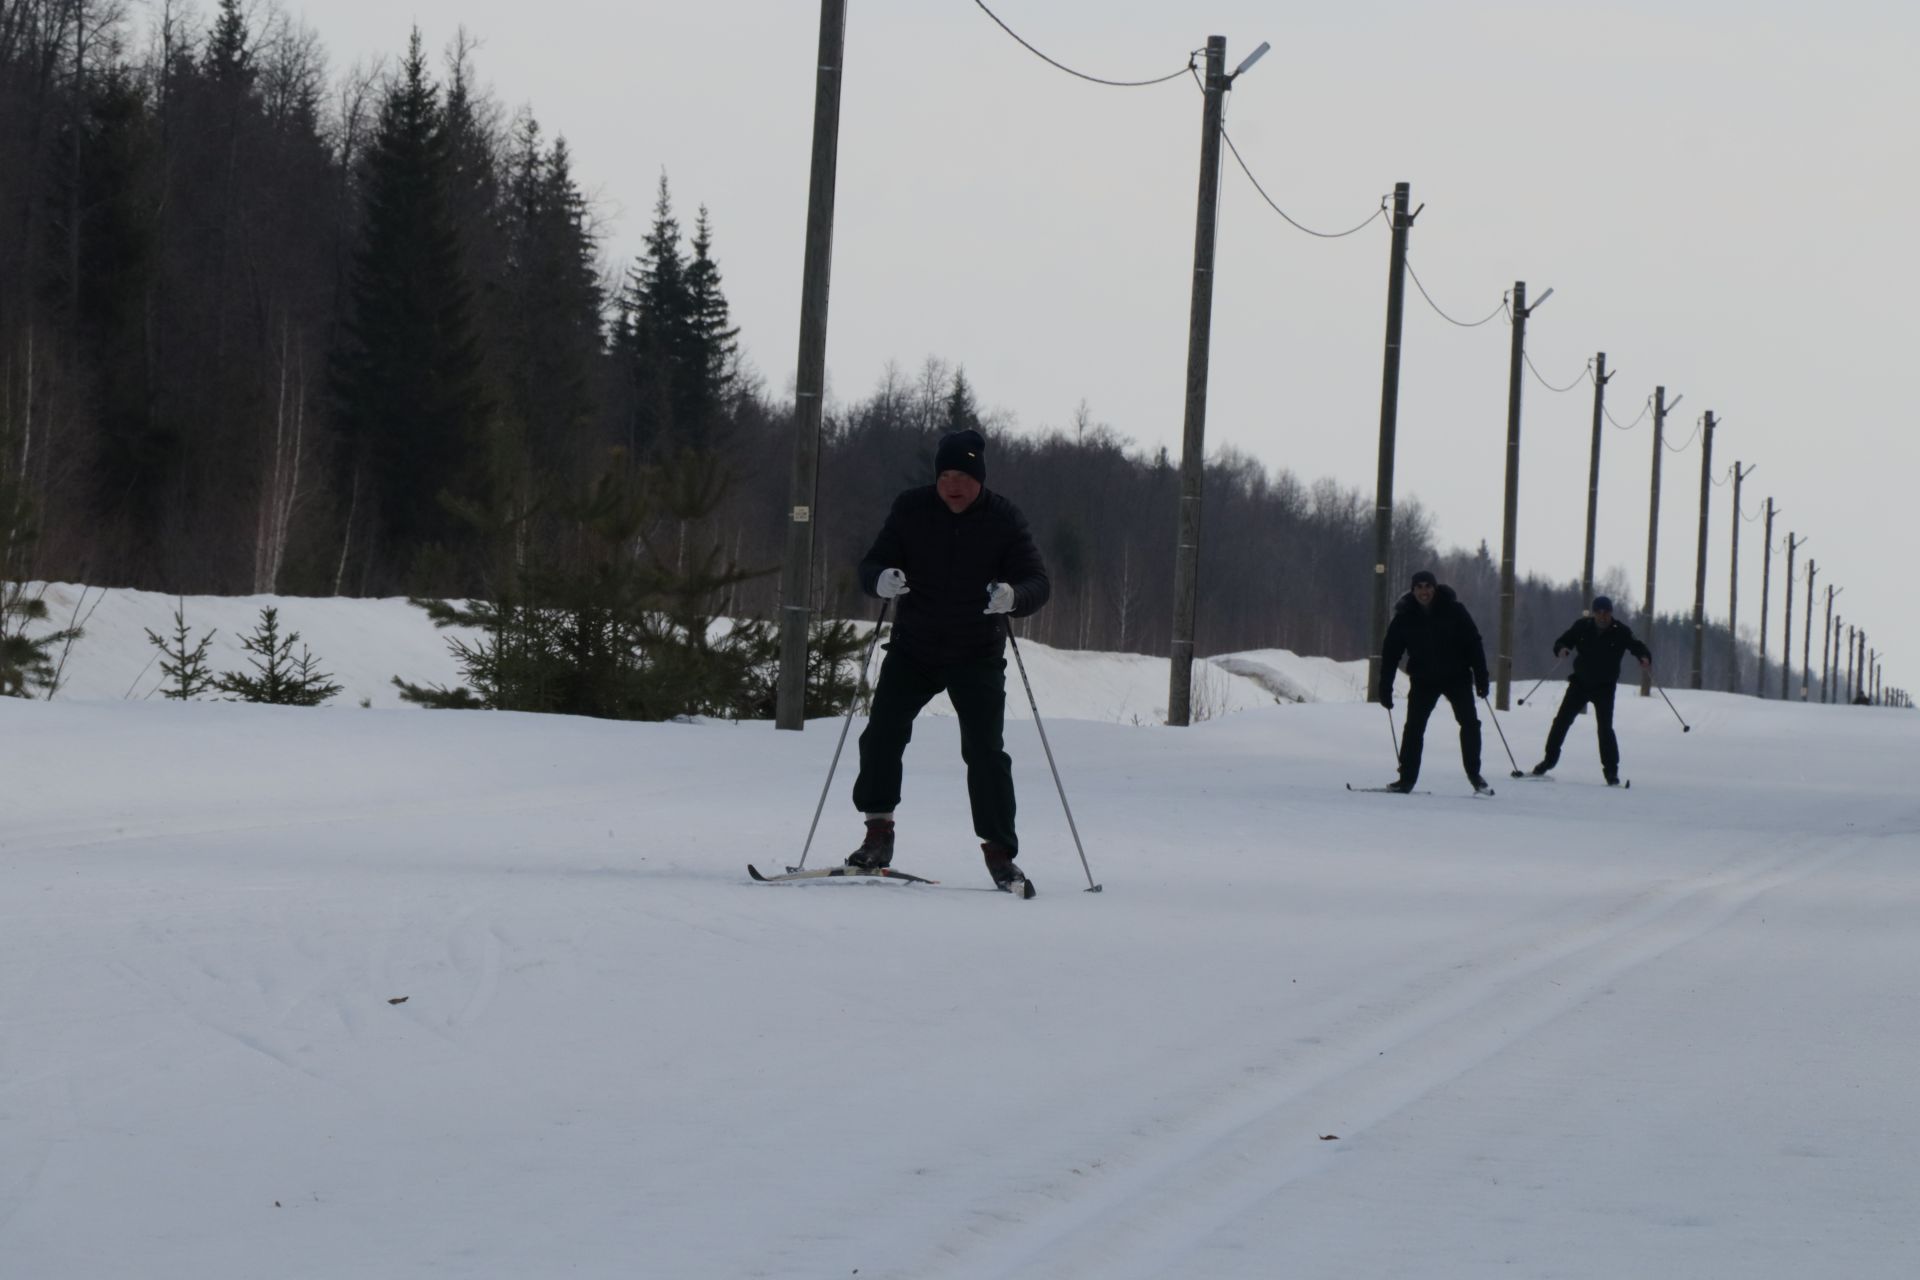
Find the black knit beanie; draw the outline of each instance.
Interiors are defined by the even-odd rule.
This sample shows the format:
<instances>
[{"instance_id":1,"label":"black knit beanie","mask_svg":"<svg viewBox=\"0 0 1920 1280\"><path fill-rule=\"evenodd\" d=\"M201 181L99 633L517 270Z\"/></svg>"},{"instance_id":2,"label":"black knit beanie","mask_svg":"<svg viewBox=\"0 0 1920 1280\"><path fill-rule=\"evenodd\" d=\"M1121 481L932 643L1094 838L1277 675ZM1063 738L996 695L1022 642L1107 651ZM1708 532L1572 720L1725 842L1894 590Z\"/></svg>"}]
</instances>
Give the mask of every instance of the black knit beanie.
<instances>
[{"instance_id":1,"label":"black knit beanie","mask_svg":"<svg viewBox=\"0 0 1920 1280\"><path fill-rule=\"evenodd\" d=\"M967 429L942 436L937 449L935 463L936 480L940 473L950 470L961 471L984 484L986 476L984 453L986 441L977 430Z\"/></svg>"},{"instance_id":2,"label":"black knit beanie","mask_svg":"<svg viewBox=\"0 0 1920 1280\"><path fill-rule=\"evenodd\" d=\"M1422 585L1437 586L1437 579L1431 571L1423 570L1412 574L1411 587L1418 587Z\"/></svg>"}]
</instances>

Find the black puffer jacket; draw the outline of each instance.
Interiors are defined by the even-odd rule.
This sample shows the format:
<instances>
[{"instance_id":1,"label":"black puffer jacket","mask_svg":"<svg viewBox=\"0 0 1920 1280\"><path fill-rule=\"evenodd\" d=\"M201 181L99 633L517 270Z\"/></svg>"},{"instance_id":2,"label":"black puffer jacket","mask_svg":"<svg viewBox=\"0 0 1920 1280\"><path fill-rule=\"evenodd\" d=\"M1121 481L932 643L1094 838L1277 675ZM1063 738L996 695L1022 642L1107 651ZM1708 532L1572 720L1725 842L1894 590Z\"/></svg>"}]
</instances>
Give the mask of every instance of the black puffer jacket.
<instances>
[{"instance_id":1,"label":"black puffer jacket","mask_svg":"<svg viewBox=\"0 0 1920 1280\"><path fill-rule=\"evenodd\" d=\"M997 656L1003 652L1005 629L999 616L984 614L990 582L1007 582L1015 591L1014 617L1034 614L1050 597L1050 582L1023 515L1010 500L985 488L970 507L956 515L947 508L933 485L906 490L896 499L880 533L859 566L861 586L875 596L878 576L888 567L904 570L909 591L895 600L896 624L890 646L921 662L936 664Z\"/></svg>"},{"instance_id":2,"label":"black puffer jacket","mask_svg":"<svg viewBox=\"0 0 1920 1280\"><path fill-rule=\"evenodd\" d=\"M1572 679L1586 685L1618 684L1621 657L1628 652L1641 659L1650 659L1651 655L1646 645L1635 638L1628 627L1616 620L1602 630L1589 615L1578 620L1554 642L1555 651L1570 650L1575 654Z\"/></svg>"},{"instance_id":3,"label":"black puffer jacket","mask_svg":"<svg viewBox=\"0 0 1920 1280\"><path fill-rule=\"evenodd\" d=\"M1424 610L1409 591L1397 603L1383 643L1379 694L1390 692L1402 655L1406 655L1408 673L1413 683L1448 688L1470 683L1484 686L1489 677L1482 639L1471 616L1450 586L1438 585L1431 608Z\"/></svg>"}]
</instances>

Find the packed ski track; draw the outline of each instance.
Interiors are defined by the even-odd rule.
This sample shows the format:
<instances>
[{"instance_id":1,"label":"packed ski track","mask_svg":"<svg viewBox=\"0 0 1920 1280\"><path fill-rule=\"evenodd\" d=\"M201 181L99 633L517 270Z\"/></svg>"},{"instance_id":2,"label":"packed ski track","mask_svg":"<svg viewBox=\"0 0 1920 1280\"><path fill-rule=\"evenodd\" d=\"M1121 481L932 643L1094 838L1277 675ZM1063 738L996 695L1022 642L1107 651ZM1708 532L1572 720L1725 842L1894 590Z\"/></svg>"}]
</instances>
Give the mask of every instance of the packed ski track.
<instances>
[{"instance_id":1,"label":"packed ski track","mask_svg":"<svg viewBox=\"0 0 1920 1280\"><path fill-rule=\"evenodd\" d=\"M1179 731L1092 710L1103 672L1142 697L1133 666L1023 645L1045 715L1052 670L1076 713L1046 722L1100 895L1088 886L1031 724L1009 724L1032 901L993 891L970 833L953 721L923 720L911 748L894 866L938 885L846 878L754 883L797 862L840 726L638 725L515 715L81 700L0 705L0 1274L28 1277L645 1276L681 1277L1908 1276L1920 1256L1915 1171L1920 802L1909 785L1920 717L1669 690L1691 733L1660 702L1622 694L1618 723L1632 791L1602 786L1589 719L1577 724L1554 780L1472 798L1447 725L1430 728L1419 796L1350 793L1393 776L1382 710L1352 700L1247 706ZM832 866L859 837L844 757L807 865ZM1552 710L1546 699L1500 717L1516 753L1539 748ZM1342 686L1330 668L1271 653L1249 660L1289 681Z\"/></svg>"}]
</instances>

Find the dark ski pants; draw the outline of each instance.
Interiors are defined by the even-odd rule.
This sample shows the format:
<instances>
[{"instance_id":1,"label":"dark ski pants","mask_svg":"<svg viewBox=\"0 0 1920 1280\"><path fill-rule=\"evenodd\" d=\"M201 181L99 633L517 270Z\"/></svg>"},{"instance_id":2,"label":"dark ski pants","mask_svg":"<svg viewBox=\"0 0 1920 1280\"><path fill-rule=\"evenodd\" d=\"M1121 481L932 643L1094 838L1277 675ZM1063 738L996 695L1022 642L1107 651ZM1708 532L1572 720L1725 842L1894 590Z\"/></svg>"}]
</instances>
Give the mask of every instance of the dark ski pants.
<instances>
[{"instance_id":1,"label":"dark ski pants","mask_svg":"<svg viewBox=\"0 0 1920 1280\"><path fill-rule=\"evenodd\" d=\"M928 666L889 648L876 685L869 723L859 739L860 770L853 789L853 803L863 813L893 813L901 798L904 752L911 738L914 719L934 696L946 691L958 718L974 830L979 838L1018 853L1015 829L1015 797L1010 758L1003 749L1006 663L1004 657Z\"/></svg>"},{"instance_id":2,"label":"dark ski pants","mask_svg":"<svg viewBox=\"0 0 1920 1280\"><path fill-rule=\"evenodd\" d=\"M1591 705L1595 716L1600 758L1604 772L1616 774L1619 764L1619 752L1613 722L1617 684L1610 682L1591 685L1575 680L1569 682L1567 690L1550 729L1545 748L1544 758L1549 767L1557 765L1566 736L1574 721L1586 706Z\"/></svg>"},{"instance_id":3,"label":"dark ski pants","mask_svg":"<svg viewBox=\"0 0 1920 1280\"><path fill-rule=\"evenodd\" d=\"M1427 723L1439 700L1445 696L1460 727L1460 741L1463 766L1470 777L1480 777L1482 739L1480 723L1476 712L1472 687L1465 683L1445 687L1414 682L1407 699L1407 717L1401 746L1400 779L1410 787L1418 778L1423 754L1423 738Z\"/></svg>"}]
</instances>

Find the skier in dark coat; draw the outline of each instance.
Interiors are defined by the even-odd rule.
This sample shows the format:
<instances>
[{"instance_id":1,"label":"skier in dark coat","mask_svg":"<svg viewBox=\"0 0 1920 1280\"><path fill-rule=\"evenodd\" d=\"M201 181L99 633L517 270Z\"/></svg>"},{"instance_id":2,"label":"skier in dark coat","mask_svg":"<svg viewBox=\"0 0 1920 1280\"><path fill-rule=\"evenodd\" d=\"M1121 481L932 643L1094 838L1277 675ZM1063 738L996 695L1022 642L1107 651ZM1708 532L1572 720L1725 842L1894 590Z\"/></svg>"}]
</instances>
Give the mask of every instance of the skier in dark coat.
<instances>
[{"instance_id":1,"label":"skier in dark coat","mask_svg":"<svg viewBox=\"0 0 1920 1280\"><path fill-rule=\"evenodd\" d=\"M1553 643L1556 659L1573 653L1574 663L1567 690L1550 729L1542 759L1531 771L1534 776L1546 775L1558 762L1564 740L1575 718L1590 704L1594 710L1604 780L1610 785L1618 785L1619 749L1612 723L1621 657L1633 653L1643 669L1651 666L1651 652L1624 624L1614 620L1611 599L1600 595L1593 600L1591 615L1579 619Z\"/></svg>"},{"instance_id":2,"label":"skier in dark coat","mask_svg":"<svg viewBox=\"0 0 1920 1280\"><path fill-rule=\"evenodd\" d=\"M1475 694L1487 696L1489 674L1482 640L1473 619L1450 586L1440 585L1430 571L1414 573L1410 591L1399 600L1383 641L1378 701L1391 711L1396 671L1404 653L1411 683L1405 728L1401 744L1398 780L1389 787L1400 792L1411 792L1420 771L1425 726L1440 697L1447 698L1459 725L1463 768L1476 791L1488 786L1481 774L1481 729L1473 701Z\"/></svg>"},{"instance_id":3,"label":"skier in dark coat","mask_svg":"<svg viewBox=\"0 0 1920 1280\"><path fill-rule=\"evenodd\" d=\"M936 483L900 493L858 572L865 592L896 602L897 617L875 689L868 726L859 739L860 767L852 798L866 818L866 839L847 860L848 865L873 870L891 865L895 810L901 797L903 757L916 715L937 693L946 692L958 717L973 824L995 885L1031 893L1031 885L1014 861L1018 851L1011 760L1003 749L1006 616L1023 617L1038 611L1050 597L1049 579L1022 512L1006 497L985 489L985 441L978 431L963 430L942 437L935 457Z\"/></svg>"}]
</instances>

